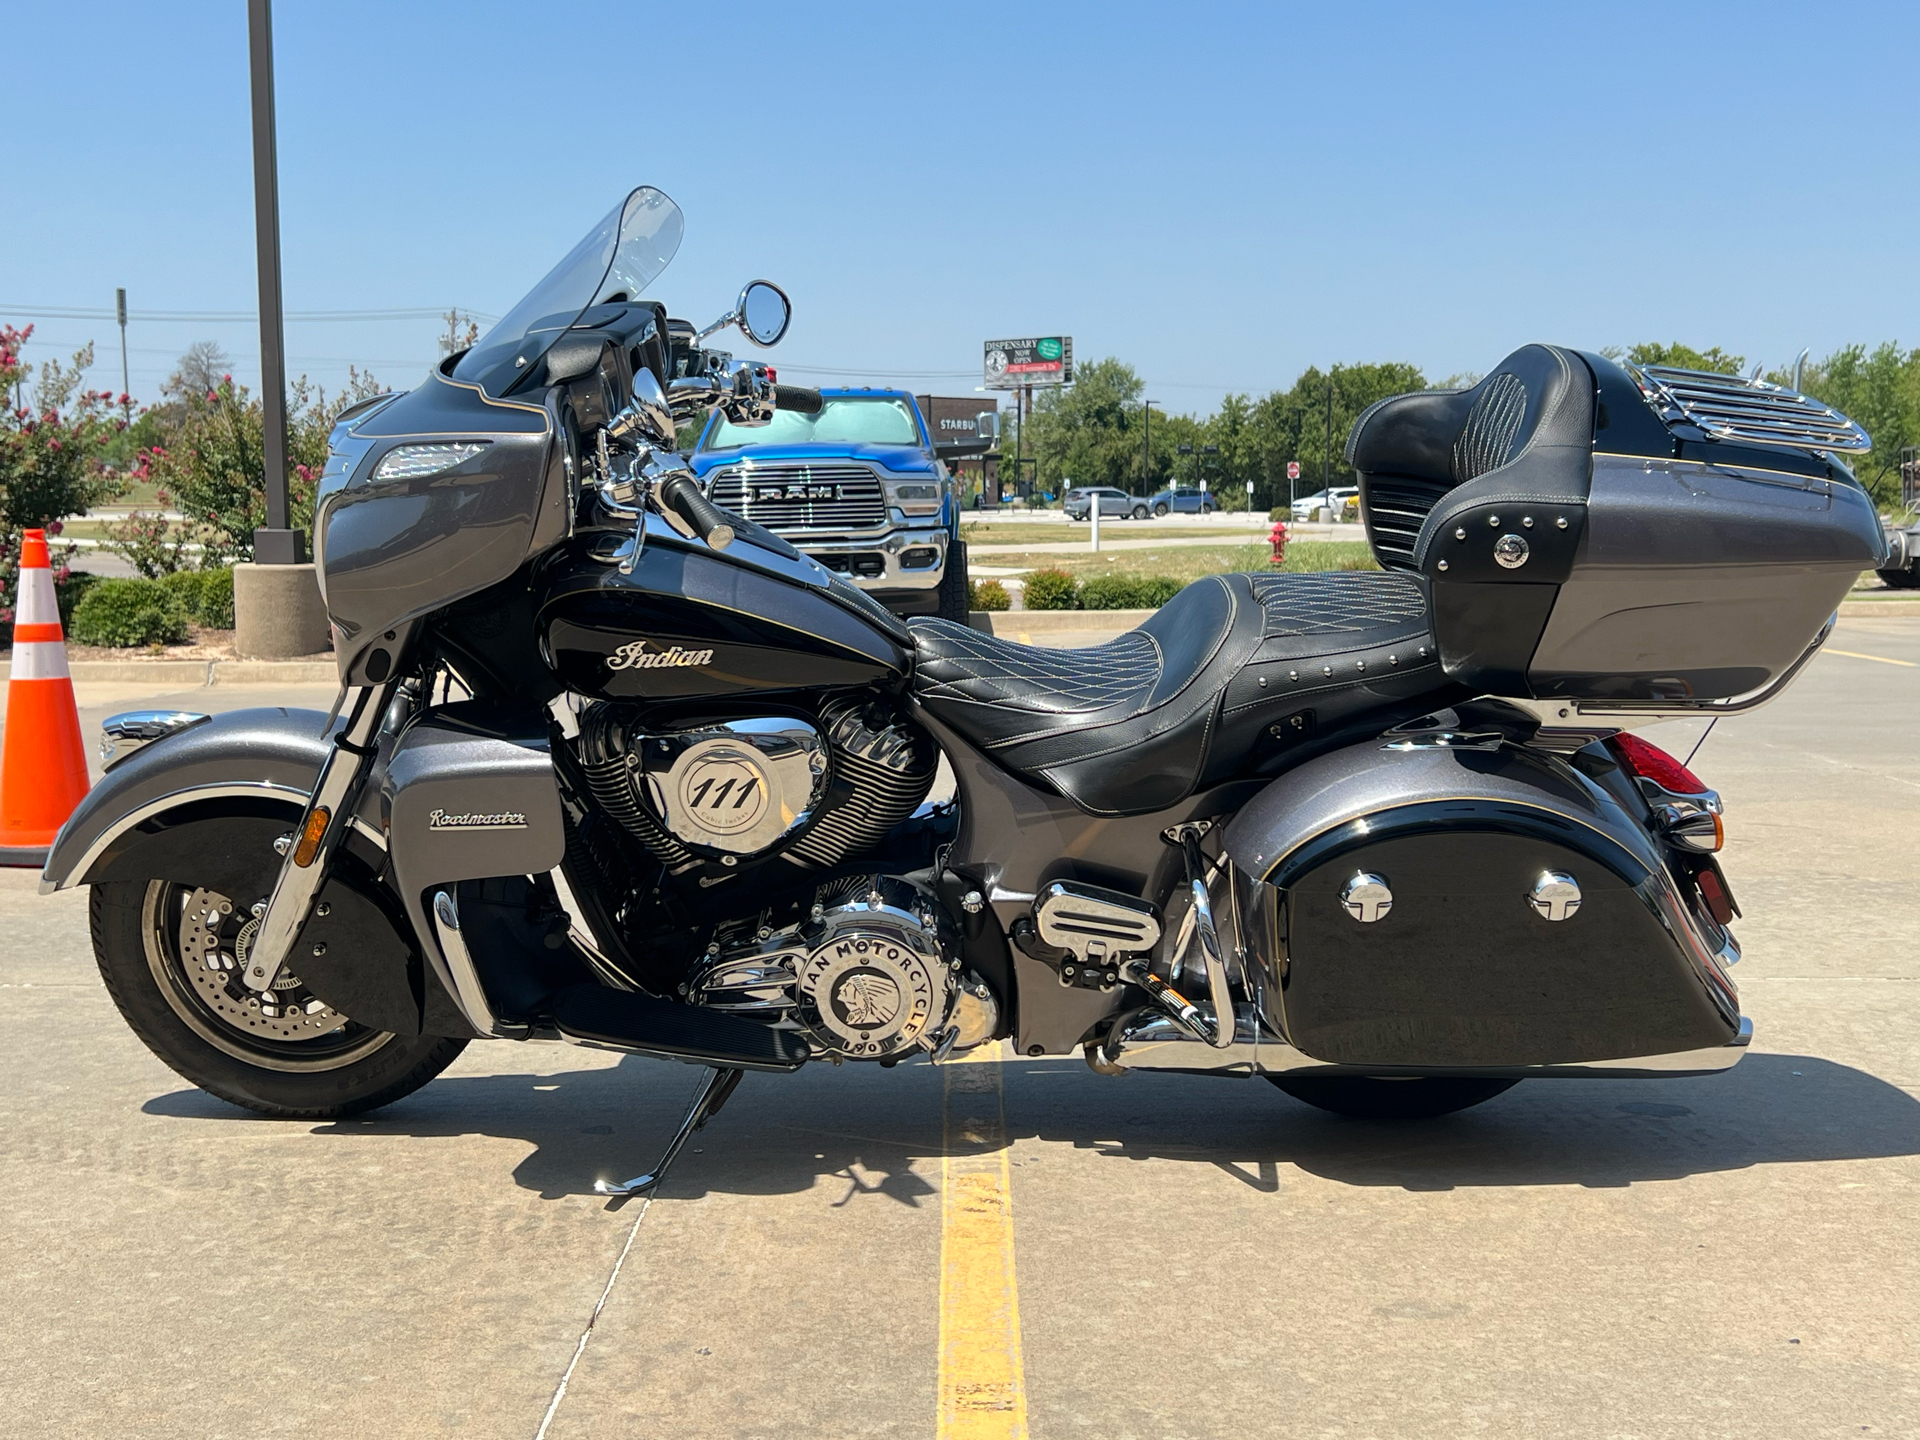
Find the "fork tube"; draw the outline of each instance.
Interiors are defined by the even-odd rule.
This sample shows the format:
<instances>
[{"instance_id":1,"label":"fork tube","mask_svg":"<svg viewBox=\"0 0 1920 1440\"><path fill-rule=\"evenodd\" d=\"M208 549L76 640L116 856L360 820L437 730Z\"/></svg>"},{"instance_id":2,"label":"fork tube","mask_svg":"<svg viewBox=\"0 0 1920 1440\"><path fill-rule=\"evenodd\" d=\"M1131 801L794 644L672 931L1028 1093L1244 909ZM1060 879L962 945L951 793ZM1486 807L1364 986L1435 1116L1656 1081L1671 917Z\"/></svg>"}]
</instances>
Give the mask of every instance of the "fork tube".
<instances>
[{"instance_id":1,"label":"fork tube","mask_svg":"<svg viewBox=\"0 0 1920 1440\"><path fill-rule=\"evenodd\" d=\"M351 814L361 782L377 750L376 741L390 701L400 682L392 679L376 686L351 687L345 698L346 722L326 760L260 920L244 976L247 986L259 993L269 990L285 965L293 945L327 876L333 850L351 822ZM305 843L309 826L323 809L326 817L316 845Z\"/></svg>"}]
</instances>

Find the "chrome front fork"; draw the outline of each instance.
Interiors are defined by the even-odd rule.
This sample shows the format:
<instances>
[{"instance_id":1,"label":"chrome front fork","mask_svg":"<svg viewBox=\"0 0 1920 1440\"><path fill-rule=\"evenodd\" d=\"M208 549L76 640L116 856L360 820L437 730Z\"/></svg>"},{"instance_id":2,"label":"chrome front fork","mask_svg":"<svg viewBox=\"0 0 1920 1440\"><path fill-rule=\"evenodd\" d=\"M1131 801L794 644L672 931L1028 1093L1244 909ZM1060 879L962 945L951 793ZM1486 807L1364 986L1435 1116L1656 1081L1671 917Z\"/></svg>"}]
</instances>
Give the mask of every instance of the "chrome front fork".
<instances>
[{"instance_id":1,"label":"chrome front fork","mask_svg":"<svg viewBox=\"0 0 1920 1440\"><path fill-rule=\"evenodd\" d=\"M288 847L276 883L261 915L244 974L245 985L257 992L267 992L288 963L293 946L328 875L332 853L349 828L361 786L377 752L377 743L390 704L403 683L397 680L366 687L351 687L342 699L346 719L321 770L313 794Z\"/></svg>"}]
</instances>

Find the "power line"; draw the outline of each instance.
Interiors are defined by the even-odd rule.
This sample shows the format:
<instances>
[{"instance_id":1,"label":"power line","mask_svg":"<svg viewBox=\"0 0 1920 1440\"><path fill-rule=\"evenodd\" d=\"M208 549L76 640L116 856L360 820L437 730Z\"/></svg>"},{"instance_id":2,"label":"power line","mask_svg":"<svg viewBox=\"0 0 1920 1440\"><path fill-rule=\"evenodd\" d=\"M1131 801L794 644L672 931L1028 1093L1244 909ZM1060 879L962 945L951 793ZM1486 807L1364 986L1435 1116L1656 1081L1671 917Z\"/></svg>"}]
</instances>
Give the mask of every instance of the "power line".
<instances>
[{"instance_id":1,"label":"power line","mask_svg":"<svg viewBox=\"0 0 1920 1440\"><path fill-rule=\"evenodd\" d=\"M289 322L360 322L380 320L443 320L449 309L458 309L460 314L483 323L493 323L499 316L457 307L409 307L403 308L341 310L289 311L283 317ZM128 321L211 323L255 323L259 319L256 311L197 311L128 310ZM16 306L0 304L0 314L18 315L25 318L118 320L114 309L52 306Z\"/></svg>"}]
</instances>

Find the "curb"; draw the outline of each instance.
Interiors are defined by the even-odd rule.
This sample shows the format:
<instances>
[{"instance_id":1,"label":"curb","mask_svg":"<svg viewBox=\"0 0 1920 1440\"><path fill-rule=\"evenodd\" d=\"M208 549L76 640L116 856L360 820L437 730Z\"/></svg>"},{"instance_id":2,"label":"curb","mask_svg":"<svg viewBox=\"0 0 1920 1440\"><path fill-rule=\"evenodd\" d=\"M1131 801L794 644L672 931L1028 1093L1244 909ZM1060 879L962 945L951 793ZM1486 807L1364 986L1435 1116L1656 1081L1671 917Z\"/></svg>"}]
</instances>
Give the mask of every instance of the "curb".
<instances>
[{"instance_id":1,"label":"curb","mask_svg":"<svg viewBox=\"0 0 1920 1440\"><path fill-rule=\"evenodd\" d=\"M190 688L240 684L338 684L338 668L333 660L254 660L130 659L73 661L68 665L72 680L78 683L118 683L135 682L169 684ZM11 679L11 661L0 661L0 680Z\"/></svg>"},{"instance_id":2,"label":"curb","mask_svg":"<svg viewBox=\"0 0 1920 1440\"><path fill-rule=\"evenodd\" d=\"M1841 619L1878 615L1920 616L1920 591L1911 592L1887 594L1877 597L1849 597L1843 600L1838 609Z\"/></svg>"},{"instance_id":3,"label":"curb","mask_svg":"<svg viewBox=\"0 0 1920 1440\"><path fill-rule=\"evenodd\" d=\"M1098 631L1122 632L1136 628L1156 613L1153 609L1038 611L1034 610L971 612L971 627L1002 637L1012 637L1016 631L1031 634L1080 633Z\"/></svg>"}]
</instances>

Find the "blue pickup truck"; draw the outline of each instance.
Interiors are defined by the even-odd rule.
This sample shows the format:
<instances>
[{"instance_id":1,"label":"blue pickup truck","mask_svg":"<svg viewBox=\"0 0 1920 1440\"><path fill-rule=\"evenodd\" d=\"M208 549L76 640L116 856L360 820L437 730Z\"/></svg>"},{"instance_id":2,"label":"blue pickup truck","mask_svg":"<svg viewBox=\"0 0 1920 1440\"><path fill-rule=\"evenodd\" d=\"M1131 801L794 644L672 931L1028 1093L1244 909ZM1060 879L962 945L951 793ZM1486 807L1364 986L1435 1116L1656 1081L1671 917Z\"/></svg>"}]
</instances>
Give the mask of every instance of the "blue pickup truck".
<instances>
[{"instance_id":1,"label":"blue pickup truck","mask_svg":"<svg viewBox=\"0 0 1920 1440\"><path fill-rule=\"evenodd\" d=\"M913 395L896 389L823 389L823 407L814 415L780 410L766 426L744 427L731 424L716 410L689 459L712 501L766 527L901 615L935 615L967 624L969 607L965 545L959 537L959 508L946 468L935 455L927 426Z\"/></svg>"}]
</instances>

